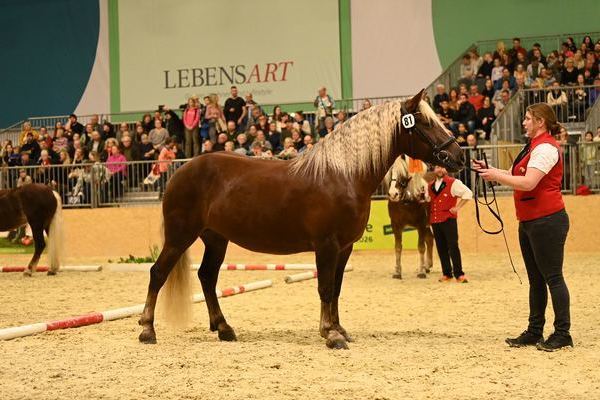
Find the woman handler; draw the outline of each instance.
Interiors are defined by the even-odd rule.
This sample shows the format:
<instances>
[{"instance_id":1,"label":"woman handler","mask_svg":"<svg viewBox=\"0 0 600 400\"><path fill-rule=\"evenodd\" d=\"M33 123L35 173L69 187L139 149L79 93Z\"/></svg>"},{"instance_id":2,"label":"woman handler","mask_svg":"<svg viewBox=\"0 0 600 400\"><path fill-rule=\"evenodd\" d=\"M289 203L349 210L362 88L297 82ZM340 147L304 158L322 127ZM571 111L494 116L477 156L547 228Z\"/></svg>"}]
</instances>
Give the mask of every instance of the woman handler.
<instances>
[{"instance_id":1,"label":"woman handler","mask_svg":"<svg viewBox=\"0 0 600 400\"><path fill-rule=\"evenodd\" d=\"M562 273L563 266L564 246L569 228L569 219L564 207L561 191L561 184L563 177L563 163L560 146L552 136L559 133L561 127L552 108L544 102L528 106L523 123L529 142L516 158L510 171L501 170L491 167L487 169L481 160L473 160L473 167L486 181L495 181L514 188L514 199L517 217L519 221L519 241L529 280L529 323L527 329L519 337L506 339L507 344L512 347L536 345L539 350L554 351L574 344L570 335L570 304L569 292ZM544 342L543 333L546 306L548 298L547 287L550 291L555 317L554 325L555 331Z\"/></svg>"}]
</instances>

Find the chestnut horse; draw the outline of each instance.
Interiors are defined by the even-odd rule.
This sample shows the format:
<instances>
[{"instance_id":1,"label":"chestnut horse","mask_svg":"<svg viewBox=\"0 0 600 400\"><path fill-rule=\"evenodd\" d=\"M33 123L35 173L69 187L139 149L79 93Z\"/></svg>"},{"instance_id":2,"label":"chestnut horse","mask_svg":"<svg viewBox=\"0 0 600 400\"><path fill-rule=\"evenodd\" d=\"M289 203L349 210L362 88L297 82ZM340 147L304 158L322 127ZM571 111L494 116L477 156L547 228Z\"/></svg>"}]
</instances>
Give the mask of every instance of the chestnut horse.
<instances>
[{"instance_id":1,"label":"chestnut horse","mask_svg":"<svg viewBox=\"0 0 600 400\"><path fill-rule=\"evenodd\" d=\"M181 314L189 317L190 302L188 249L198 237L203 241L205 249L198 275L206 301L211 331L218 331L219 340L234 341L237 337L222 313L215 293L220 266L224 259L229 241L251 251L274 254L287 254L315 251L318 276L318 291L321 301L320 333L329 348L346 348L351 338L339 322L338 305L345 265L352 251L353 245L362 235L368 220L372 195L395 159L402 153L457 171L464 166L464 156L461 149L422 97L422 91L405 103L395 101L369 108L340 125L312 148L291 161L280 161L257 159L223 153L201 155L181 167L169 181L163 198L164 248L151 269L147 299L139 323L143 329L138 339L145 343L155 343L154 315L158 292L167 281L167 292L160 297L169 302L166 315Z\"/></svg>"},{"instance_id":2,"label":"chestnut horse","mask_svg":"<svg viewBox=\"0 0 600 400\"><path fill-rule=\"evenodd\" d=\"M48 275L55 275L60 267L62 236L62 204L60 195L44 184L28 184L19 188L6 190L0 190L0 232L15 229L28 223L31 227L34 241L34 254L23 275L30 276L36 269L41 255L46 246L44 232L48 234L48 248L50 263Z\"/></svg>"},{"instance_id":3,"label":"chestnut horse","mask_svg":"<svg viewBox=\"0 0 600 400\"><path fill-rule=\"evenodd\" d=\"M400 156L394 163L386 177L385 184L389 187L388 196L388 210L395 239L395 248L396 264L393 278L402 279L402 268L401 264L403 231L406 226L415 227L418 232L418 249L420 257L419 270L416 277L425 279L432 268L433 234L429 222L429 200L427 183L421 173L409 173L407 162Z\"/></svg>"}]
</instances>

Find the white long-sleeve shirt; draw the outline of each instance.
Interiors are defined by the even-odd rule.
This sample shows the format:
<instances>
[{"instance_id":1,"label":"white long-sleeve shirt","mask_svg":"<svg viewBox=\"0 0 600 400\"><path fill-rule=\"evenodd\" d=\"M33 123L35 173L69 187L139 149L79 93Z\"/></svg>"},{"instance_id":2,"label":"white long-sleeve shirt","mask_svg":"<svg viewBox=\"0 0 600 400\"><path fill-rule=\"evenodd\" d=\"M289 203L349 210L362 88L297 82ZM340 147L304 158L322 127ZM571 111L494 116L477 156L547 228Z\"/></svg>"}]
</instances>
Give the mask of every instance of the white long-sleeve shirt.
<instances>
[{"instance_id":1,"label":"white long-sleeve shirt","mask_svg":"<svg viewBox=\"0 0 600 400\"><path fill-rule=\"evenodd\" d=\"M471 190L458 179L455 179L450 189L451 191L451 196L466 200L472 199L473 194ZM443 181L443 178L436 178L434 185L435 190L438 191Z\"/></svg>"}]
</instances>

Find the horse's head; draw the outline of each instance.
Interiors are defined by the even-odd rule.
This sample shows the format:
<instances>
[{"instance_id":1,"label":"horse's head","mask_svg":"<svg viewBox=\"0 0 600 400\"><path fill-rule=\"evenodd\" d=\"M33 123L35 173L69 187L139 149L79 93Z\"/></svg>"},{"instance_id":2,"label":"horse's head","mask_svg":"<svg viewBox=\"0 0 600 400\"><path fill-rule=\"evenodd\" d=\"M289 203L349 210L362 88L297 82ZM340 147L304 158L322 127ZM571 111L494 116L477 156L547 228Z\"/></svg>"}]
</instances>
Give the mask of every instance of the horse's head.
<instances>
[{"instance_id":1,"label":"horse's head","mask_svg":"<svg viewBox=\"0 0 600 400\"><path fill-rule=\"evenodd\" d=\"M402 152L420 160L445 167L449 172L456 172L465 167L465 159L463 151L455 140L453 135L443 124L428 104L422 100L424 89L412 98L401 104L402 114L400 124L400 142L403 148Z\"/></svg>"},{"instance_id":2,"label":"horse's head","mask_svg":"<svg viewBox=\"0 0 600 400\"><path fill-rule=\"evenodd\" d=\"M412 173L411 175L408 171L408 166L405 160L400 156L394 163L387 175L384 181L389 188L388 193L389 200L395 202L423 202L427 200L426 196L427 185L420 174Z\"/></svg>"},{"instance_id":3,"label":"horse's head","mask_svg":"<svg viewBox=\"0 0 600 400\"><path fill-rule=\"evenodd\" d=\"M409 184L412 179L412 176L400 176L396 179L392 179L388 193L389 200L396 202L400 201L404 202L411 201L414 195L409 189Z\"/></svg>"}]
</instances>

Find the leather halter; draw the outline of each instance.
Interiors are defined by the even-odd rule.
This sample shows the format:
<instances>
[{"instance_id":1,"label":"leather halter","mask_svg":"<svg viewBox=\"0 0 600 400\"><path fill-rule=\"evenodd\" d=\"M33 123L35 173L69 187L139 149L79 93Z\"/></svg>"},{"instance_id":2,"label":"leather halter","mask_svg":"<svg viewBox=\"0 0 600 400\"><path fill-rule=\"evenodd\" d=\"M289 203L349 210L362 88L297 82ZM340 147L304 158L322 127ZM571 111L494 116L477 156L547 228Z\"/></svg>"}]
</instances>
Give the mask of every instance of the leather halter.
<instances>
[{"instance_id":1,"label":"leather halter","mask_svg":"<svg viewBox=\"0 0 600 400\"><path fill-rule=\"evenodd\" d=\"M450 159L449 153L445 149L453 143L457 143L454 136L449 136L447 140L438 144L434 143L432 139L418 128L414 121L411 127L404 126L402 122L399 122L399 129L405 128L411 136L414 130L424 141L428 143L432 150L433 155L438 161L446 166L461 168L454 161ZM404 102L401 105L401 112L402 114L401 119L406 116L413 115L413 122L415 114L421 114L420 110L413 113L408 112Z\"/></svg>"}]
</instances>

